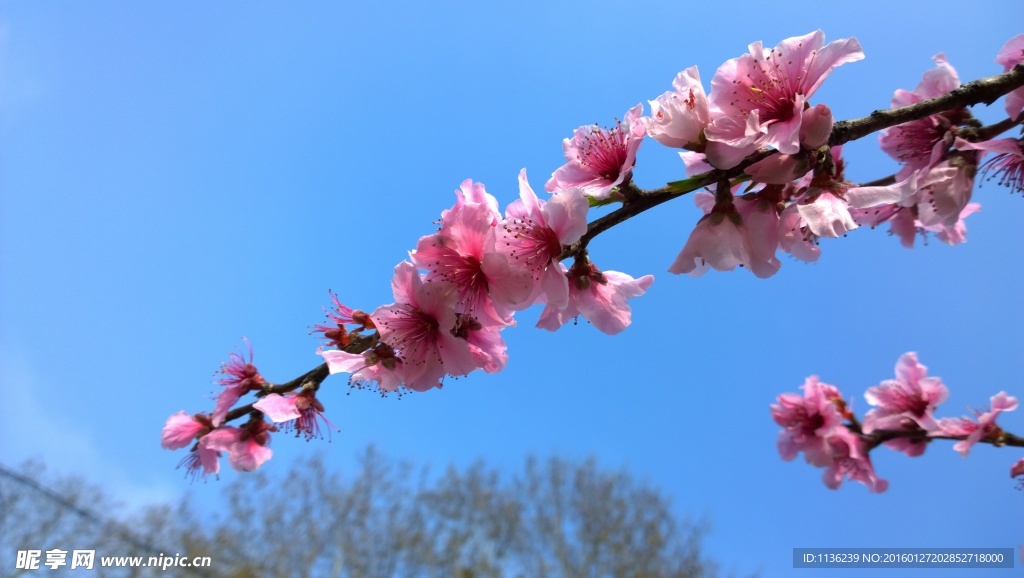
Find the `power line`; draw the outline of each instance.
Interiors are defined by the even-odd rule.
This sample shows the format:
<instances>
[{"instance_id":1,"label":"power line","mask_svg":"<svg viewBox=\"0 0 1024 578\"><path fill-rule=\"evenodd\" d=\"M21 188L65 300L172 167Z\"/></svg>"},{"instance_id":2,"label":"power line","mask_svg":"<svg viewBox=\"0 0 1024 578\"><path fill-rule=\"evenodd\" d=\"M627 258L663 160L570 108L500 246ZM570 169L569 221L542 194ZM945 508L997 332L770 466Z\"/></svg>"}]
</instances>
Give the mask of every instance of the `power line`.
<instances>
[{"instance_id":1,"label":"power line","mask_svg":"<svg viewBox=\"0 0 1024 578\"><path fill-rule=\"evenodd\" d=\"M101 526L115 528L122 539L141 551L148 552L154 552L175 551L172 549L161 548L139 537L133 532L122 524L103 517L87 509L80 506L51 489L44 486L37 481L7 468L0 463L0 475L31 489L64 508L91 522ZM199 567L179 568L199 575L220 578L221 575L211 568Z\"/></svg>"}]
</instances>

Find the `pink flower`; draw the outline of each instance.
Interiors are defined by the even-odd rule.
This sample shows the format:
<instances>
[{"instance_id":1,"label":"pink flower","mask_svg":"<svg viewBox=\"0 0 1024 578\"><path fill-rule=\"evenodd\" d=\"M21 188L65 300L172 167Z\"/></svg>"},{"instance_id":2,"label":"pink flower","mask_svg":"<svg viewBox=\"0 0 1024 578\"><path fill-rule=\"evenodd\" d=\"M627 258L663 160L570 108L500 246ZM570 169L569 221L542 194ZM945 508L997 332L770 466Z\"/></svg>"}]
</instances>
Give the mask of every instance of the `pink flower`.
<instances>
[{"instance_id":1,"label":"pink flower","mask_svg":"<svg viewBox=\"0 0 1024 578\"><path fill-rule=\"evenodd\" d=\"M583 126L576 130L572 139L564 139L563 144L564 153L568 162L554 172L544 188L550 192L576 187L582 188L588 195L596 199L603 199L608 197L612 189L629 180L636 158L636 154L645 133L644 125L640 120L642 113L642 104L638 104L627 112L623 121L618 122L614 128L603 129L596 125Z\"/></svg>"},{"instance_id":2,"label":"pink flower","mask_svg":"<svg viewBox=\"0 0 1024 578\"><path fill-rule=\"evenodd\" d=\"M913 182L908 179L889 186L857 187L845 182L829 182L809 187L796 202L797 209L811 233L819 237L837 238L858 227L849 209L864 209L890 203L898 202L913 194Z\"/></svg>"},{"instance_id":3,"label":"pink flower","mask_svg":"<svg viewBox=\"0 0 1024 578\"><path fill-rule=\"evenodd\" d=\"M901 356L896 365L896 379L885 381L868 389L865 396L870 404L877 407L866 414L863 424L863 433L870 433L876 429L893 430L933 430L939 426L932 416L937 406L947 398L949 392L940 379L936 377L927 377L927 368L918 362L916 353L908 352ZM910 456L922 455L927 446L927 442L901 438L888 441L884 444L895 450L903 452Z\"/></svg>"},{"instance_id":4,"label":"pink flower","mask_svg":"<svg viewBox=\"0 0 1024 578\"><path fill-rule=\"evenodd\" d=\"M1004 72L1008 72L1016 65L1024 61L1024 34L1018 34L1009 40L1000 50L997 55L996 62L1004 66ZM1005 105L1008 116L1012 119L1016 119L1024 108L1024 87L1016 89L1007 95Z\"/></svg>"},{"instance_id":5,"label":"pink flower","mask_svg":"<svg viewBox=\"0 0 1024 578\"><path fill-rule=\"evenodd\" d=\"M511 265L507 256L496 250L496 229L490 209L482 203L467 203L455 213L449 213L445 224L438 233L422 237L410 257L417 267L428 270L427 282L443 280L451 284L457 293L458 312L476 317L487 327L510 325L512 309L524 303L529 297L533 288L533 281L530 272Z\"/></svg>"},{"instance_id":6,"label":"pink flower","mask_svg":"<svg viewBox=\"0 0 1024 578\"><path fill-rule=\"evenodd\" d=\"M665 93L649 103L652 111L651 116L642 119L647 131L647 135L666 146L694 150L703 150L702 131L711 121L708 101L701 83L697 67L693 66L679 73L673 82L674 91Z\"/></svg>"},{"instance_id":7,"label":"pink flower","mask_svg":"<svg viewBox=\"0 0 1024 578\"><path fill-rule=\"evenodd\" d=\"M477 367L472 354L465 340L455 337L451 331L455 326L457 293L450 283L440 279L424 284L412 263L404 262L396 266L392 285L396 303L378 307L371 316L380 334L381 341L392 347L402 366L401 374L406 385L417 392L440 386L440 380L445 374L465 375Z\"/></svg>"},{"instance_id":8,"label":"pink flower","mask_svg":"<svg viewBox=\"0 0 1024 578\"><path fill-rule=\"evenodd\" d=\"M474 360L475 365L488 373L495 373L504 369L508 359L506 344L500 335L500 329L494 329L485 327L477 320L471 316L457 315L456 323L451 332L453 336L466 341Z\"/></svg>"},{"instance_id":9,"label":"pink flower","mask_svg":"<svg viewBox=\"0 0 1024 578\"><path fill-rule=\"evenodd\" d=\"M163 448L171 450L183 448L193 443L196 437L214 429L209 417L203 414L190 415L182 410L168 418L162 432L161 444Z\"/></svg>"},{"instance_id":10,"label":"pink flower","mask_svg":"<svg viewBox=\"0 0 1024 578\"><path fill-rule=\"evenodd\" d=\"M800 137L806 102L821 85L834 68L845 63L863 59L864 55L856 38L844 39L824 45L824 33L819 30L805 36L786 39L773 49L764 49L760 41L749 45L749 53L728 61L719 68L712 80L711 104L714 121L705 131L709 144L707 151L709 161L719 168L730 168L759 146L772 146L784 154L795 154L800 151ZM710 146L713 141L740 152L733 153Z\"/></svg>"},{"instance_id":11,"label":"pink flower","mask_svg":"<svg viewBox=\"0 0 1024 578\"><path fill-rule=\"evenodd\" d=\"M940 161L952 142L951 128L955 127L961 115L961 111L949 111L898 125L881 131L879 138L880 146L889 156L905 165L908 171L926 168ZM959 87L960 83L956 71L946 60L943 53L932 58L937 67L925 73L920 84L914 91L897 90L892 100L892 107L896 108L905 106L943 95ZM901 173L900 178L906 177L907 173Z\"/></svg>"},{"instance_id":12,"label":"pink flower","mask_svg":"<svg viewBox=\"0 0 1024 578\"><path fill-rule=\"evenodd\" d=\"M527 181L526 169L522 169L519 176L520 198L509 205L499 231L498 248L509 256L515 265L531 273L534 281L531 296L524 300L524 304L533 304L542 293L547 302L563 308L568 301L568 283L558 262L564 247L576 243L587 230L586 214L590 206L581 188L570 188L555 192L547 202L539 200Z\"/></svg>"},{"instance_id":13,"label":"pink flower","mask_svg":"<svg viewBox=\"0 0 1024 578\"><path fill-rule=\"evenodd\" d=\"M197 437L201 438L214 429L213 425L209 417L204 414L197 414L193 416L181 411L169 417L162 432L162 439L161 444L164 449L178 449L192 445L190 452L179 463L178 467L186 466L186 477L194 478L201 474L205 477L211 474L217 474L219 470L218 451L206 449L200 442L193 443Z\"/></svg>"},{"instance_id":14,"label":"pink flower","mask_svg":"<svg viewBox=\"0 0 1024 578\"><path fill-rule=\"evenodd\" d=\"M318 351L323 356L331 374L340 373L351 373L349 383L354 387L360 388L369 387L374 383L382 395L398 390L404 382L403 364L396 356L393 348L387 344L378 342L374 347L360 354L354 354L339 350Z\"/></svg>"},{"instance_id":15,"label":"pink flower","mask_svg":"<svg viewBox=\"0 0 1024 578\"><path fill-rule=\"evenodd\" d=\"M1011 478L1020 476L1024 476L1024 457L1012 466L1010 472ZM1024 547L1022 547L1022 557L1024 557Z\"/></svg>"},{"instance_id":16,"label":"pink flower","mask_svg":"<svg viewBox=\"0 0 1024 578\"><path fill-rule=\"evenodd\" d=\"M679 153L679 155L684 164L686 175L693 176L714 170L714 167L707 162L706 156L702 153L684 151Z\"/></svg>"},{"instance_id":17,"label":"pink flower","mask_svg":"<svg viewBox=\"0 0 1024 578\"><path fill-rule=\"evenodd\" d=\"M796 394L788 393L779 395L776 404L771 405L771 411L774 421L783 428L778 437L777 446L781 457L786 461L792 461L802 450L808 463L818 467L831 466L833 460L831 449L826 440L828 436L842 426L843 415L846 410L844 402L836 387L820 382L817 376L809 376L802 387L804 393L802 397Z\"/></svg>"},{"instance_id":18,"label":"pink flower","mask_svg":"<svg viewBox=\"0 0 1024 578\"><path fill-rule=\"evenodd\" d=\"M330 436L330 429L334 427L324 416L324 405L317 399L313 390L303 390L296 394L285 396L274 393L269 394L252 405L254 408L262 412L275 423L284 423L283 431L287 432L294 428L297 436L304 435L308 441L314 437L323 438L320 428L319 421L323 421Z\"/></svg>"},{"instance_id":19,"label":"pink flower","mask_svg":"<svg viewBox=\"0 0 1024 578\"><path fill-rule=\"evenodd\" d=\"M486 192L485 187L482 183L475 183L470 179L466 179L461 183L460 188L455 190L456 202L454 206L449 209L442 211L441 220L442 227L449 224L456 214L468 203L485 205L492 218L491 221L492 226L496 225L501 217L498 207L498 203L496 198Z\"/></svg>"},{"instance_id":20,"label":"pink flower","mask_svg":"<svg viewBox=\"0 0 1024 578\"><path fill-rule=\"evenodd\" d=\"M598 329L606 334L613 335L623 331L631 322L631 309L626 301L644 294L654 281L654 277L650 275L635 279L626 274L614 271L601 271L589 261L577 260L567 272L569 287L569 298L565 307L561 308L549 303L542 312L537 326L554 332L571 319L581 315L588 320Z\"/></svg>"},{"instance_id":21,"label":"pink flower","mask_svg":"<svg viewBox=\"0 0 1024 578\"><path fill-rule=\"evenodd\" d=\"M719 271L733 270L737 266L746 267L759 278L767 278L777 272L781 264L776 257L778 217L774 204L756 193L725 200L708 208L710 195L706 193L697 193L694 201L704 205L707 214L699 220L683 248L669 269L672 274L686 273L695 277L703 275L709 267Z\"/></svg>"},{"instance_id":22,"label":"pink flower","mask_svg":"<svg viewBox=\"0 0 1024 578\"><path fill-rule=\"evenodd\" d=\"M251 419L240 428L227 426L221 427L206 435L199 442L200 449L208 451L228 451L230 465L237 471L253 471L271 458L272 452L268 446L270 442L270 432L276 431L276 427L264 421L261 417Z\"/></svg>"},{"instance_id":23,"label":"pink flower","mask_svg":"<svg viewBox=\"0 0 1024 578\"><path fill-rule=\"evenodd\" d=\"M211 417L214 426L221 425L227 413L241 395L254 390L260 390L267 382L259 373L253 363L253 349L251 344L247 339L243 338L248 349L249 357L248 362L243 355L233 352L229 354L229 361L222 364L220 371L222 376L217 382L226 388L217 398L215 409Z\"/></svg>"},{"instance_id":24,"label":"pink flower","mask_svg":"<svg viewBox=\"0 0 1024 578\"><path fill-rule=\"evenodd\" d=\"M922 169L914 173L911 178L916 180L916 192L899 203L904 206L916 206L917 219L924 228L940 225L948 227L955 226L963 211L971 200L977 163L977 152L965 151L954 155L928 169Z\"/></svg>"},{"instance_id":25,"label":"pink flower","mask_svg":"<svg viewBox=\"0 0 1024 578\"><path fill-rule=\"evenodd\" d=\"M193 480L201 474L204 479L212 474L216 476L219 472L219 464L220 452L215 449L209 448L201 441L207 436L204 436L200 441L193 445L190 451L179 463L177 467L186 466L186 478L192 478Z\"/></svg>"},{"instance_id":26,"label":"pink flower","mask_svg":"<svg viewBox=\"0 0 1024 578\"><path fill-rule=\"evenodd\" d=\"M981 165L981 174L988 180L999 176L998 185L1010 187L1014 192L1024 193L1024 139L1001 139L985 141L980 143L971 143L958 138L955 142L955 148L962 150L974 150L997 155Z\"/></svg>"},{"instance_id":27,"label":"pink flower","mask_svg":"<svg viewBox=\"0 0 1024 578\"><path fill-rule=\"evenodd\" d=\"M819 237L811 232L806 222L799 211L796 203L792 203L780 214L779 229L779 245L784 251L805 262L814 262L820 257L821 251L819 247Z\"/></svg>"},{"instance_id":28,"label":"pink flower","mask_svg":"<svg viewBox=\"0 0 1024 578\"><path fill-rule=\"evenodd\" d=\"M926 238L929 232L934 233L938 240L950 245L955 245L966 242L966 236L967 230L965 221L967 217L981 209L981 205L977 203L969 203L962 210L956 222L951 226L941 222L926 226L914 217L917 211L917 206L903 207L897 204L883 205L876 207L851 211L856 222L861 225L867 225L873 228L887 221L890 225L889 234L897 236L905 248L913 248L915 240L918 235Z\"/></svg>"},{"instance_id":29,"label":"pink flower","mask_svg":"<svg viewBox=\"0 0 1024 578\"><path fill-rule=\"evenodd\" d=\"M866 485L872 493L883 493L888 487L888 482L877 477L868 455L864 441L844 427L840 426L826 439L832 461L823 474L823 481L830 489L838 489L845 477Z\"/></svg>"},{"instance_id":30,"label":"pink flower","mask_svg":"<svg viewBox=\"0 0 1024 578\"><path fill-rule=\"evenodd\" d=\"M945 418L938 421L938 427L932 431L931 435L959 437L965 436L967 438L953 445L953 449L966 457L974 444L984 439L998 440L1003 431L994 423L1001 412L1015 410L1019 404L1016 398L1008 395L1003 391L990 398L990 410L984 413L976 411L977 421L973 421L966 417L958 418Z\"/></svg>"}]
</instances>

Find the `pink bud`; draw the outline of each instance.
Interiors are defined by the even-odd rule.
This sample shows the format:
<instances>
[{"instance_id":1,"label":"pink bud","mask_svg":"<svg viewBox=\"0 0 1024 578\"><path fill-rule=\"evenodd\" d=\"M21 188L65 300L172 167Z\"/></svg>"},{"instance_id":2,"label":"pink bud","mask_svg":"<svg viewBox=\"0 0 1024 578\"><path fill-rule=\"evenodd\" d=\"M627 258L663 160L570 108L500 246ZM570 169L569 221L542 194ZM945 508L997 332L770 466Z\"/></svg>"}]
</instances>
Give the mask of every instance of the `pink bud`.
<instances>
[{"instance_id":1,"label":"pink bud","mask_svg":"<svg viewBox=\"0 0 1024 578\"><path fill-rule=\"evenodd\" d=\"M803 111L802 116L800 134L800 141L804 148L814 149L822 146L827 143L834 124L833 116L828 106L823 104L820 104Z\"/></svg>"}]
</instances>

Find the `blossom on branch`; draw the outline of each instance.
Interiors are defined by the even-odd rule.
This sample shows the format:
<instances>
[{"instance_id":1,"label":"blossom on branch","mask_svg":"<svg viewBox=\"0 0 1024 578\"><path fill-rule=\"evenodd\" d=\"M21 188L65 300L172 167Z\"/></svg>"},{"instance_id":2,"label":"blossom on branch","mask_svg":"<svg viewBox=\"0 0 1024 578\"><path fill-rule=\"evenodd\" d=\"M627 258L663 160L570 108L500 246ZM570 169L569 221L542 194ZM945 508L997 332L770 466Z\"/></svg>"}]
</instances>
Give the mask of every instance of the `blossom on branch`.
<instances>
[{"instance_id":1,"label":"blossom on branch","mask_svg":"<svg viewBox=\"0 0 1024 578\"><path fill-rule=\"evenodd\" d=\"M284 396L274 393L269 394L252 405L254 408L262 412L274 422L284 424L282 429L286 432L294 429L297 437L302 434L309 440L315 437L323 438L320 428L319 422L323 421L330 436L330 429L335 427L324 416L324 406L316 397L314 389L304 389L300 392Z\"/></svg>"},{"instance_id":2,"label":"blossom on branch","mask_svg":"<svg viewBox=\"0 0 1024 578\"><path fill-rule=\"evenodd\" d=\"M565 271L569 286L569 296L565 307L559 307L549 302L542 312L537 326L554 332L570 320L581 315L601 331L610 335L618 334L631 324L631 310L627 300L644 294L654 281L652 274L635 279L626 274L614 271L601 271L587 259L577 259L571 268Z\"/></svg>"},{"instance_id":3,"label":"blossom on branch","mask_svg":"<svg viewBox=\"0 0 1024 578\"><path fill-rule=\"evenodd\" d=\"M499 230L498 249L508 255L514 265L524 269L532 275L533 287L530 296L523 301L525 305L533 305L542 294L545 302L560 307L566 307L569 291L568 282L559 263L563 248L577 242L587 230L586 216L589 204L581 188L569 188L554 192L548 201L540 200L529 185L524 167L519 174L520 198L508 206Z\"/></svg>"},{"instance_id":4,"label":"blossom on branch","mask_svg":"<svg viewBox=\"0 0 1024 578\"><path fill-rule=\"evenodd\" d=\"M1018 399L1003 392L990 397L990 409L986 412L975 411L976 421L966 417L956 418L944 418L938 421L938 427L930 433L934 435L952 436L956 437L965 436L967 438L954 444L953 449L966 458L974 444L984 439L994 440L998 441L1003 432L995 422L1001 412L1015 410L1018 406Z\"/></svg>"},{"instance_id":5,"label":"blossom on branch","mask_svg":"<svg viewBox=\"0 0 1024 578\"><path fill-rule=\"evenodd\" d=\"M819 30L803 36L786 39L773 49L765 49L760 41L749 45L749 53L728 61L719 68L711 81L712 89L710 100L714 122L704 131L708 141L707 156L712 165L722 169L731 168L760 146L772 146L785 156L800 152L801 131L807 102L835 67L863 59L864 55L856 38L841 39L824 46L824 33Z\"/></svg>"},{"instance_id":6,"label":"blossom on branch","mask_svg":"<svg viewBox=\"0 0 1024 578\"><path fill-rule=\"evenodd\" d=\"M655 100L649 102L651 109L651 116L642 118L648 135L663 145L695 151L702 151L704 147L703 130L712 121L707 97L701 83L697 67L693 66L679 73L673 82L674 92L665 92Z\"/></svg>"},{"instance_id":7,"label":"blossom on branch","mask_svg":"<svg viewBox=\"0 0 1024 578\"><path fill-rule=\"evenodd\" d=\"M902 355L895 366L896 379L883 381L880 385L869 387L864 396L870 404L876 407L866 414L863 424L863 432L868 434L877 429L889 430L930 431L939 427L933 416L935 409L948 397L948 390L939 377L927 377L927 367L919 363L916 353L909 352ZM886 441L886 446L911 456L920 456L927 447L927 441L915 441L903 438Z\"/></svg>"},{"instance_id":8,"label":"blossom on branch","mask_svg":"<svg viewBox=\"0 0 1024 578\"><path fill-rule=\"evenodd\" d=\"M212 417L213 426L221 426L229 410L241 396L248 392L262 389L268 383L259 373L253 362L253 349L251 344L247 339L243 338L248 349L248 360L241 354L233 352L229 354L229 361L222 364L220 371L222 376L217 382L226 388L217 397L216 405Z\"/></svg>"},{"instance_id":9,"label":"blossom on branch","mask_svg":"<svg viewBox=\"0 0 1024 578\"><path fill-rule=\"evenodd\" d=\"M564 155L568 162L556 170L544 187L550 192L576 187L582 188L590 196L596 199L606 199L611 193L612 189L630 180L638 149L645 134L645 128L641 120L642 104L638 104L626 113L624 119L611 128L605 129L595 124L580 127L576 130L572 139L564 139L563 144Z\"/></svg>"},{"instance_id":10,"label":"blossom on branch","mask_svg":"<svg viewBox=\"0 0 1024 578\"><path fill-rule=\"evenodd\" d=\"M380 340L390 346L401 363L400 367L402 382L413 390L424 391L441 385L441 379L446 375L465 375L478 367L466 341L452 334L456 321L455 307L459 296L456 287L446 280L422 281L415 266L408 262L403 262L396 266L392 284L396 303L379 307L370 315L380 333Z\"/></svg>"},{"instance_id":11,"label":"blossom on branch","mask_svg":"<svg viewBox=\"0 0 1024 578\"><path fill-rule=\"evenodd\" d=\"M489 206L483 203L466 202L458 210L452 209L445 217L441 230L434 234L421 237L415 250L409 256L418 268L427 270L426 282L444 281L449 283L457 294L457 312L475 317L486 327L495 328L512 324L512 310L527 301L533 288L531 274L509 262L509 257L496 249L496 223Z\"/></svg>"},{"instance_id":12,"label":"blossom on branch","mask_svg":"<svg viewBox=\"0 0 1024 578\"><path fill-rule=\"evenodd\" d=\"M879 141L882 150L895 160L905 164L900 177L905 177L913 170L926 168L939 162L952 144L954 135L951 131L959 122L966 110L962 109L958 111L948 111L898 125L881 131ZM942 52L932 58L937 67L925 73L916 89L912 91L897 89L891 103L892 108L899 108L941 96L959 87L960 82L956 71L948 62Z\"/></svg>"},{"instance_id":13,"label":"blossom on branch","mask_svg":"<svg viewBox=\"0 0 1024 578\"><path fill-rule=\"evenodd\" d=\"M992 153L996 155L983 163L980 168L982 176L988 180L998 177L998 185L1008 187L1014 192L1024 194L1024 139L999 139L986 141L978 143L972 143L958 138L955 143L956 148L962 150L974 150L983 153Z\"/></svg>"},{"instance_id":14,"label":"blossom on branch","mask_svg":"<svg viewBox=\"0 0 1024 578\"><path fill-rule=\"evenodd\" d=\"M996 62L1003 65L1004 72L1008 72L1016 65L1024 61L1024 33L1015 36L1008 41L1000 50L997 54ZM1008 94L1006 96L1005 106L1006 112L1010 119L1017 119L1024 108L1024 87L1016 89Z\"/></svg>"},{"instance_id":15,"label":"blossom on branch","mask_svg":"<svg viewBox=\"0 0 1024 578\"><path fill-rule=\"evenodd\" d=\"M787 461L793 460L800 452L804 453L805 460L813 466L826 468L823 474L823 481L830 489L837 489L845 478L863 483L873 492L884 492L888 485L886 481L878 478L870 461L865 442L843 425L843 419L852 415L836 387L820 382L817 376L810 376L805 380L803 397L790 393L779 395L776 403L771 406L772 417L783 429L779 435L777 443L780 456Z\"/></svg>"}]
</instances>

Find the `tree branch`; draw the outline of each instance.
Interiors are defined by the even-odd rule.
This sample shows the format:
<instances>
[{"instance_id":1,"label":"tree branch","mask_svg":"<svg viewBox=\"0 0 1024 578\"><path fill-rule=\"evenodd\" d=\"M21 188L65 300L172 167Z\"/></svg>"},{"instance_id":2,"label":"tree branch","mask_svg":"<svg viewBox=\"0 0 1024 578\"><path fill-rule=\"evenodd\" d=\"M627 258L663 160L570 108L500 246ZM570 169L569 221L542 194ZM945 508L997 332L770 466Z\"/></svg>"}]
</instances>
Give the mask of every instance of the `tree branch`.
<instances>
[{"instance_id":1,"label":"tree branch","mask_svg":"<svg viewBox=\"0 0 1024 578\"><path fill-rule=\"evenodd\" d=\"M922 119L937 113L982 103L990 104L1000 97L1024 85L1024 63L1017 65L1007 73L973 81L941 96L903 107L885 110L876 110L867 117L835 123L829 142L830 147L858 139L877 131L910 121Z\"/></svg>"}]
</instances>

